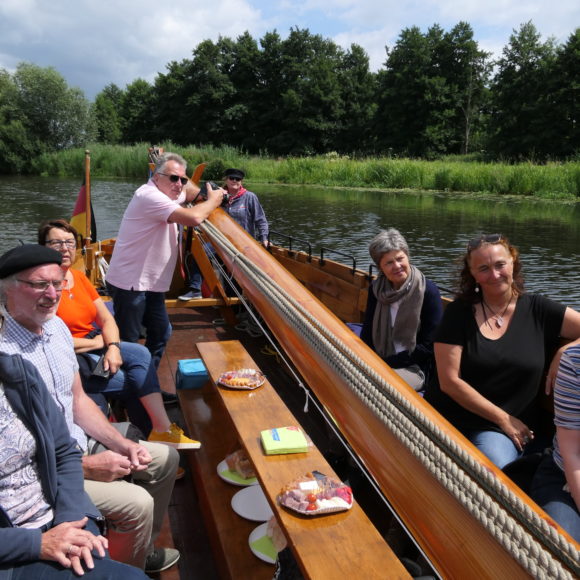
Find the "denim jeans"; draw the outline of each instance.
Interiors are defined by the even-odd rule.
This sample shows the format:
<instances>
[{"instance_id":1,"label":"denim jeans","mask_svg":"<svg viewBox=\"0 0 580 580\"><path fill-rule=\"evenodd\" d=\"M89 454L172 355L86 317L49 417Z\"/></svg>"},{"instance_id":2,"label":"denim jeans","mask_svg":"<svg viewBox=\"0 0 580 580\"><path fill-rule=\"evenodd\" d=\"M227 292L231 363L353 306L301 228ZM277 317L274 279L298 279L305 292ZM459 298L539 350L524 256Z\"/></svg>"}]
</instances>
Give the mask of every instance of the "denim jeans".
<instances>
[{"instance_id":1,"label":"denim jeans","mask_svg":"<svg viewBox=\"0 0 580 580\"><path fill-rule=\"evenodd\" d=\"M144 396L161 390L155 366L150 353L145 347L138 343L122 342L120 351L123 363L120 369L108 379L97 377L83 380L83 387L88 396L102 394L110 398L124 400L131 422L141 429L144 435L148 435L151 429L151 422L139 399ZM99 354L88 353L91 358L98 360Z\"/></svg>"},{"instance_id":2,"label":"denim jeans","mask_svg":"<svg viewBox=\"0 0 580 580\"><path fill-rule=\"evenodd\" d=\"M121 340L132 342L138 342L143 326L146 331L145 347L149 350L156 369L159 364L172 331L165 305L165 294L160 292L124 290L107 283L107 287L114 303L114 314L120 333Z\"/></svg>"},{"instance_id":3,"label":"denim jeans","mask_svg":"<svg viewBox=\"0 0 580 580\"><path fill-rule=\"evenodd\" d=\"M70 569L65 568L57 562L51 561L39 561L35 562L27 562L13 565L7 564L0 565L0 580L78 580L78 576ZM148 578L142 570L110 559L109 557L101 558L93 552L94 569L87 573L86 577L92 580L116 580L121 577L125 580L144 580ZM101 532L90 518L85 528L97 536Z\"/></svg>"},{"instance_id":4,"label":"denim jeans","mask_svg":"<svg viewBox=\"0 0 580 580\"><path fill-rule=\"evenodd\" d=\"M543 459L534 476L531 487L530 495L542 509L577 541L580 542L580 514L571 493L562 489L566 483L564 472L556 464L550 454Z\"/></svg>"},{"instance_id":5,"label":"denim jeans","mask_svg":"<svg viewBox=\"0 0 580 580\"><path fill-rule=\"evenodd\" d=\"M497 466L501 469L509 463L517 459L522 455L508 436L503 433L487 430L473 431L466 433L467 438L485 455Z\"/></svg>"},{"instance_id":6,"label":"denim jeans","mask_svg":"<svg viewBox=\"0 0 580 580\"><path fill-rule=\"evenodd\" d=\"M195 292L201 292L203 278L199 267L193 255L189 255L186 264L186 269L189 279L188 283L191 290ZM208 243L204 243L204 249L210 260L215 255L215 251L212 245Z\"/></svg>"}]
</instances>

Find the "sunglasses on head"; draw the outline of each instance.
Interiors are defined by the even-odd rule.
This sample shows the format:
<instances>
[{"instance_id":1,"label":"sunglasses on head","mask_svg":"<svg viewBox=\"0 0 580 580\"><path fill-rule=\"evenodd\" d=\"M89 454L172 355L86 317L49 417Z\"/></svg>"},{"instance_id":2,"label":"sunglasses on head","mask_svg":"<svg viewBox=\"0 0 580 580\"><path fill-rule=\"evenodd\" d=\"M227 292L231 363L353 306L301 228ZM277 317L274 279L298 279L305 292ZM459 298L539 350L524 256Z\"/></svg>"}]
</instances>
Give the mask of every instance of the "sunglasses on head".
<instances>
[{"instance_id":1,"label":"sunglasses on head","mask_svg":"<svg viewBox=\"0 0 580 580\"><path fill-rule=\"evenodd\" d=\"M179 176L174 174L158 173L160 175L167 176L172 183L176 183L180 181L182 186L186 185L189 180L186 176L181 177Z\"/></svg>"},{"instance_id":2,"label":"sunglasses on head","mask_svg":"<svg viewBox=\"0 0 580 580\"><path fill-rule=\"evenodd\" d=\"M241 181L242 179L241 177L233 176L229 176L226 178L232 181Z\"/></svg>"},{"instance_id":3,"label":"sunglasses on head","mask_svg":"<svg viewBox=\"0 0 580 580\"><path fill-rule=\"evenodd\" d=\"M484 243L494 244L499 243L504 239L502 234L490 234L486 235L482 235L469 241L467 246L467 250L470 251L474 250Z\"/></svg>"}]
</instances>

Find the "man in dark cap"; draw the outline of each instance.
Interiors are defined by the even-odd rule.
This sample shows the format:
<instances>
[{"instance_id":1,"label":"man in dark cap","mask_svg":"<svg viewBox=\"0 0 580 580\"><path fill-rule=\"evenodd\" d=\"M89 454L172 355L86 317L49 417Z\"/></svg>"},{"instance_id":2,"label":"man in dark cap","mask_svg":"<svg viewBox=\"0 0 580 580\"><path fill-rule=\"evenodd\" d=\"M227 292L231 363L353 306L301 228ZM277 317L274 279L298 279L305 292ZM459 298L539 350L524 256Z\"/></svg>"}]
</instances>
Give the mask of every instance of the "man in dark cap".
<instances>
[{"instance_id":1,"label":"man in dark cap","mask_svg":"<svg viewBox=\"0 0 580 580\"><path fill-rule=\"evenodd\" d=\"M23 245L13 249L0 256L0 315L3 319L0 331L0 350L9 354L19 354L36 367L49 392L63 413L71 435L84 453L82 461L87 493L106 518L110 527L109 538L111 555L116 559L153 572L158 572L176 563L180 552L172 549L152 549L152 533L159 532L154 527L160 525L171 496L179 457L174 449L165 445L143 442L137 443L124 437L113 427L99 408L85 393L82 386L70 331L56 313L62 291L67 291L61 266L61 253L42 245ZM108 451L91 455L86 453L88 446L87 434L104 445ZM122 480L130 474L135 484Z\"/></svg>"},{"instance_id":2,"label":"man in dark cap","mask_svg":"<svg viewBox=\"0 0 580 580\"><path fill-rule=\"evenodd\" d=\"M236 222L265 247L268 247L269 226L263 209L256 194L243 188L243 180L246 174L241 169L229 168L224 171L225 188L229 195L227 204L223 208ZM178 297L184 301L201 297L202 276L197 265L193 260L190 271L190 291Z\"/></svg>"}]
</instances>

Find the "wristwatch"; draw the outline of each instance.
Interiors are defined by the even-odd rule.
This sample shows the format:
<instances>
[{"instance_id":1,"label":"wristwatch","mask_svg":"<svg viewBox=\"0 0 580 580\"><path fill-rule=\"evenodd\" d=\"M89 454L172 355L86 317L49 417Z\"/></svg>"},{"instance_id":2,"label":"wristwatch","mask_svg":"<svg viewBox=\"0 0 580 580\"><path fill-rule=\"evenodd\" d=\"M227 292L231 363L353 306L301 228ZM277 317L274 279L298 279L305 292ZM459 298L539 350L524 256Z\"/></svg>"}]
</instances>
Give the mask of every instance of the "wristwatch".
<instances>
[{"instance_id":1,"label":"wristwatch","mask_svg":"<svg viewBox=\"0 0 580 580\"><path fill-rule=\"evenodd\" d=\"M111 342L107 344L107 349L112 346L115 346L120 349L120 342Z\"/></svg>"}]
</instances>

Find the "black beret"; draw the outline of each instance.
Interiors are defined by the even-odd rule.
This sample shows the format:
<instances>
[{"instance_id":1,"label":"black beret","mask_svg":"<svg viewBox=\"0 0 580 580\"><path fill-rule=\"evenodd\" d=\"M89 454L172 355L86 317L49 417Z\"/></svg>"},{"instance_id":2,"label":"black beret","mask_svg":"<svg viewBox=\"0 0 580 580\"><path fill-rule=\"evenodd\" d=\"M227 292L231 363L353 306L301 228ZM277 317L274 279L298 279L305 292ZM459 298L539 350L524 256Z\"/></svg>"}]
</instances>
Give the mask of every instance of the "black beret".
<instances>
[{"instance_id":1,"label":"black beret","mask_svg":"<svg viewBox=\"0 0 580 580\"><path fill-rule=\"evenodd\" d=\"M226 169L224 173L225 177L236 177L244 180L245 174L242 170L233 168L228 168L230 169Z\"/></svg>"},{"instance_id":2,"label":"black beret","mask_svg":"<svg viewBox=\"0 0 580 580\"><path fill-rule=\"evenodd\" d=\"M36 266L47 264L56 264L60 265L62 261L62 255L57 251L42 245L34 244L28 244L24 245L20 245L4 253L0 258L0 279L4 279L11 275Z\"/></svg>"}]
</instances>

